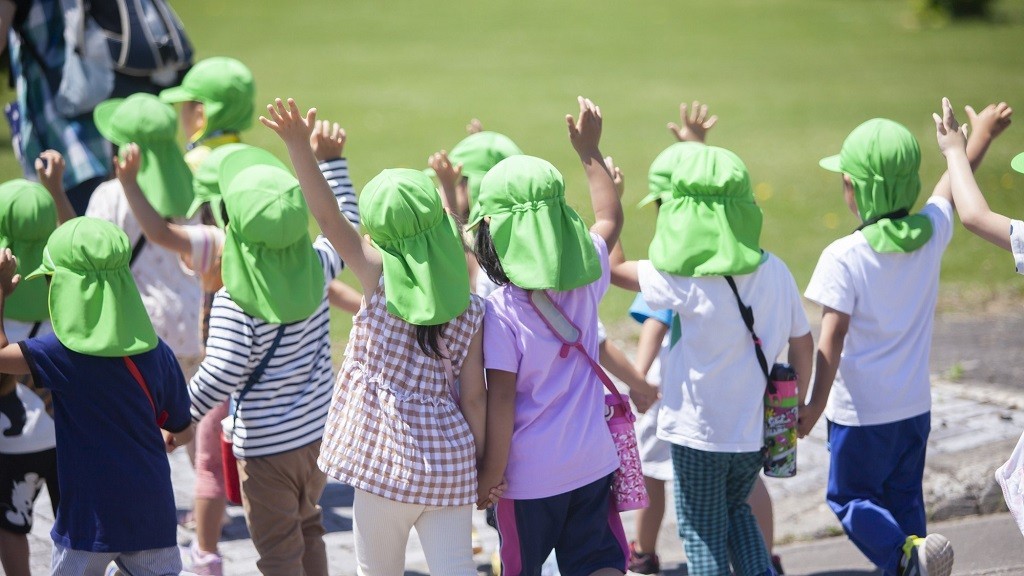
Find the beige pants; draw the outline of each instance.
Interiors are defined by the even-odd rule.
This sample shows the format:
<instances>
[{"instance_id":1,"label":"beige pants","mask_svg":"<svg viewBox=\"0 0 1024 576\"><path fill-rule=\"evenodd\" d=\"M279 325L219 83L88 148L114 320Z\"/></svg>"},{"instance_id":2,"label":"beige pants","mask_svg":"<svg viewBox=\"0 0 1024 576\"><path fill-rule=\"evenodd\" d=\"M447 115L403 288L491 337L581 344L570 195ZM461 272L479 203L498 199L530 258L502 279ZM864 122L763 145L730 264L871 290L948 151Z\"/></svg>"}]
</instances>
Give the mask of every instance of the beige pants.
<instances>
[{"instance_id":1,"label":"beige pants","mask_svg":"<svg viewBox=\"0 0 1024 576\"><path fill-rule=\"evenodd\" d=\"M404 572L406 547L411 529L416 529L432 576L476 576L477 572L473 559L471 536L473 506L432 507L398 502L355 489L353 509L357 571L360 576L401 576Z\"/></svg>"},{"instance_id":2,"label":"beige pants","mask_svg":"<svg viewBox=\"0 0 1024 576\"><path fill-rule=\"evenodd\" d=\"M260 572L265 576L328 576L328 567L321 513L318 503L327 481L326 475L315 465L321 445L319 441L307 446L276 455L238 460L238 466L244 512L253 543L260 557L256 564Z\"/></svg>"}]
</instances>

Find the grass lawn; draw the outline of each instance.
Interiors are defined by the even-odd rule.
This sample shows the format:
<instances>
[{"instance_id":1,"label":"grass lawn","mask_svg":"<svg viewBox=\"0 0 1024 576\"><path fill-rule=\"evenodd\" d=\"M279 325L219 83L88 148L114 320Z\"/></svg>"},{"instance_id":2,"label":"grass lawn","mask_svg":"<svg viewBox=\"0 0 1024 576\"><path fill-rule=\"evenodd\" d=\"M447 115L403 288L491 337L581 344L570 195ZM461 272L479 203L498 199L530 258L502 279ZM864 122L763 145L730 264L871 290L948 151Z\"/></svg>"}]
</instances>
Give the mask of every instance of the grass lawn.
<instances>
[{"instance_id":1,"label":"grass lawn","mask_svg":"<svg viewBox=\"0 0 1024 576\"><path fill-rule=\"evenodd\" d=\"M629 256L643 257L654 227L654 209L636 210L634 202L646 193L646 168L657 153L673 141L664 124L676 120L679 101L701 99L721 117L708 142L735 150L748 165L766 216L762 245L787 261L802 289L822 249L833 239L849 232L858 223L842 204L839 177L817 167L819 157L837 152L846 134L861 121L881 115L906 124L922 143L925 197L944 166L935 144L931 113L938 110L940 97L948 95L956 106L1006 100L1024 112L1024 3L1013 0L998 2L996 22L968 22L940 28L914 27L909 2L890 0L694 0L686 2L520 1L515 2L307 1L291 3L233 0L173 0L201 56L230 55L245 61L256 74L260 103L277 96L296 98L301 106L318 106L322 117L340 121L350 133L347 152L358 187L385 167L423 167L428 153L457 143L469 118L478 116L487 128L507 133L528 153L549 159L564 172L572 203L590 219L584 179L565 133L564 114L575 112L575 97L581 93L600 103L606 119L602 151L615 157L627 175L625 247ZM943 268L944 295L975 294L981 302L994 293L1022 293L1009 256L958 228ZM1024 150L1024 129L1014 126L995 144L978 176L994 209L1024 217L1024 176L1010 171L1009 158ZM613 322L621 319L631 295L612 289L603 307L604 318ZM245 137L283 156L284 148L258 123ZM2 153L0 165L11 176L17 173L8 151ZM334 323L343 339L348 321Z\"/></svg>"}]
</instances>

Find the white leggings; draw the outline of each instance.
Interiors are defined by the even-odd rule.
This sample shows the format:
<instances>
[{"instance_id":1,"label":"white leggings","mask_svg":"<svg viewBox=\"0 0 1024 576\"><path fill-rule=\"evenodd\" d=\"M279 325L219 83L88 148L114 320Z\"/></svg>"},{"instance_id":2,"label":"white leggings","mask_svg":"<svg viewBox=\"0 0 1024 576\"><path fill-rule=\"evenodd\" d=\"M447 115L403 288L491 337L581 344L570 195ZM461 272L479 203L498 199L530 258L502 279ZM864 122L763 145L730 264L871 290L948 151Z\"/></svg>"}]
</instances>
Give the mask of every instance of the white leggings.
<instances>
[{"instance_id":1,"label":"white leggings","mask_svg":"<svg viewBox=\"0 0 1024 576\"><path fill-rule=\"evenodd\" d=\"M405 556L410 530L415 527L421 543L431 576L476 576L477 572L473 558L471 537L472 505L435 507L397 502L356 489L353 508L355 545L359 576L401 576L405 570Z\"/></svg>"}]
</instances>

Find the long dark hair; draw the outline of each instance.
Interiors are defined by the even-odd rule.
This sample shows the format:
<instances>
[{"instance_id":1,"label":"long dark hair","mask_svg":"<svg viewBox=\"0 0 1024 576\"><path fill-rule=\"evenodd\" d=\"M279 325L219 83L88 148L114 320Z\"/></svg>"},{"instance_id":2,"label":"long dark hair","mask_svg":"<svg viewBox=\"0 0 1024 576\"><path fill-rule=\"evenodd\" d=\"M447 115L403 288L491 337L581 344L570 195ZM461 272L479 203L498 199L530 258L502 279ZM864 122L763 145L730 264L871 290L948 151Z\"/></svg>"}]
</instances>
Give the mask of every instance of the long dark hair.
<instances>
[{"instance_id":1,"label":"long dark hair","mask_svg":"<svg viewBox=\"0 0 1024 576\"><path fill-rule=\"evenodd\" d=\"M500 286L504 286L511 283L502 266L498 257L489 229L489 224L485 221L481 221L478 226L476 232L474 252L479 265L484 271L491 281Z\"/></svg>"},{"instance_id":2,"label":"long dark hair","mask_svg":"<svg viewBox=\"0 0 1024 576\"><path fill-rule=\"evenodd\" d=\"M415 325L417 343L425 355L435 358L440 358L443 356L439 348L438 342L443 336L448 324L447 322L443 324L427 326Z\"/></svg>"}]
</instances>

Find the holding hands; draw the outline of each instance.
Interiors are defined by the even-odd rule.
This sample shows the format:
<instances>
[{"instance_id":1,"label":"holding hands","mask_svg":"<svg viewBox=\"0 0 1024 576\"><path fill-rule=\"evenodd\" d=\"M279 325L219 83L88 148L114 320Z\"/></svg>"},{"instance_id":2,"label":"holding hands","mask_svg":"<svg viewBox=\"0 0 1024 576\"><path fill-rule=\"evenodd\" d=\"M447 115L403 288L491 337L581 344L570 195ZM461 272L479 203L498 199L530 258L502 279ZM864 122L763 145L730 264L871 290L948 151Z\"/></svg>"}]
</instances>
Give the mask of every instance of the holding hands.
<instances>
[{"instance_id":1,"label":"holding hands","mask_svg":"<svg viewBox=\"0 0 1024 576\"><path fill-rule=\"evenodd\" d=\"M679 142L696 142L705 143L706 134L718 121L717 115L708 116L708 106L695 100L689 110L686 103L680 103L680 116L682 127L671 122L666 126Z\"/></svg>"}]
</instances>

